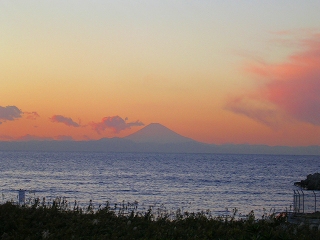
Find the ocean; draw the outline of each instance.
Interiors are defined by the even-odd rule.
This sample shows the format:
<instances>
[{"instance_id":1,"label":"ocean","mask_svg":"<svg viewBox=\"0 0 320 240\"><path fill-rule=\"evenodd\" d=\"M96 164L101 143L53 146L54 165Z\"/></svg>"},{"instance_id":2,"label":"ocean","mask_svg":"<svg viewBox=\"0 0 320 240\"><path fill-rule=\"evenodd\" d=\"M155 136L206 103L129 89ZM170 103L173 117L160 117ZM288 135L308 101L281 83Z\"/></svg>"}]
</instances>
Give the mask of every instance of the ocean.
<instances>
[{"instance_id":1,"label":"ocean","mask_svg":"<svg viewBox=\"0 0 320 240\"><path fill-rule=\"evenodd\" d=\"M145 212L149 207L165 209L170 212L178 210L191 212L210 211L215 215L223 215L230 214L235 207L240 214L248 214L252 209L258 217L265 212L273 211L278 212L292 209L293 199L294 182L305 179L307 175L320 171L320 156L266 155L197 154L130 153L69 152L19 152L1 151L0 156L0 177L2 198L0 202L17 201L19 188L26 191L26 200L39 197L40 199L45 198L49 202L58 197L66 198L70 203L76 201L86 207L92 199L94 206L105 205L107 201L111 204L126 202L132 203L136 202L140 211Z\"/></svg>"}]
</instances>

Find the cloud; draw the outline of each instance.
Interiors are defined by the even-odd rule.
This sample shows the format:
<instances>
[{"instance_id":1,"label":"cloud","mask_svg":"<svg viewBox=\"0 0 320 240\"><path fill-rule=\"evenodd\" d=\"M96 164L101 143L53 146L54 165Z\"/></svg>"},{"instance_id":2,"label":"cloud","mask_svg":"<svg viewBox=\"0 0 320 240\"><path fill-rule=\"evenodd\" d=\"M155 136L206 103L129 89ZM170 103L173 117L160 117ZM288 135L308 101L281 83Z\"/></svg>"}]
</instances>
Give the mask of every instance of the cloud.
<instances>
[{"instance_id":1,"label":"cloud","mask_svg":"<svg viewBox=\"0 0 320 240\"><path fill-rule=\"evenodd\" d=\"M244 96L239 96L232 99L226 104L226 109L238 114L246 115L248 117L264 124L275 129L279 128L279 121L280 123L282 118L277 106L273 105L268 102L253 96L248 96L242 95Z\"/></svg>"},{"instance_id":2,"label":"cloud","mask_svg":"<svg viewBox=\"0 0 320 240\"><path fill-rule=\"evenodd\" d=\"M55 115L50 118L50 119L52 122L63 123L68 126L76 127L80 127L80 125L72 120L71 118L68 118L61 115Z\"/></svg>"},{"instance_id":3,"label":"cloud","mask_svg":"<svg viewBox=\"0 0 320 240\"><path fill-rule=\"evenodd\" d=\"M126 123L127 118L125 118L125 120L118 116L113 116L111 117L104 117L101 122L95 123L96 122L91 122L90 124L93 130L97 131L99 134L102 130L103 131L108 128L112 130L114 133L118 133L123 130L128 129L129 129L134 126L141 126L145 125L141 122L139 121Z\"/></svg>"},{"instance_id":4,"label":"cloud","mask_svg":"<svg viewBox=\"0 0 320 240\"><path fill-rule=\"evenodd\" d=\"M21 118L23 113L22 111L15 106L8 106L4 107L0 106L0 121L1 119L0 123L7 121L12 121L18 118Z\"/></svg>"},{"instance_id":5,"label":"cloud","mask_svg":"<svg viewBox=\"0 0 320 240\"><path fill-rule=\"evenodd\" d=\"M226 109L242 114L270 126L275 126L279 121L289 117L289 118L319 126L320 124L320 34L316 34L307 39L300 40L300 47L305 50L291 55L285 62L277 64L271 64L251 65L247 67L247 71L264 80L262 84L255 90L229 99L226 105Z\"/></svg>"},{"instance_id":6,"label":"cloud","mask_svg":"<svg viewBox=\"0 0 320 240\"><path fill-rule=\"evenodd\" d=\"M25 113L22 113L26 115L26 119L32 120L36 120L39 116L40 117L38 113L36 112L23 112Z\"/></svg>"}]
</instances>

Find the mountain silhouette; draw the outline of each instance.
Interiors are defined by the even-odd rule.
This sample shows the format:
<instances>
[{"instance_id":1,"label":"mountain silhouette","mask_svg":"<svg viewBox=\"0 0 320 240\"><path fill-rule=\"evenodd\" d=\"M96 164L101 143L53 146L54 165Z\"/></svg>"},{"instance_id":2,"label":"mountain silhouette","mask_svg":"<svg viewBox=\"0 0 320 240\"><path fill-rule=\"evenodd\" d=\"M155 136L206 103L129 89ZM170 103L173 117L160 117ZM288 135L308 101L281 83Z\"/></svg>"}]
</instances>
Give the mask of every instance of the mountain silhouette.
<instances>
[{"instance_id":1,"label":"mountain silhouette","mask_svg":"<svg viewBox=\"0 0 320 240\"><path fill-rule=\"evenodd\" d=\"M180 135L166 127L158 123L151 123L138 131L124 138L134 142L141 143L157 143L161 144L170 143L180 143L191 142L195 141L191 139Z\"/></svg>"},{"instance_id":2,"label":"mountain silhouette","mask_svg":"<svg viewBox=\"0 0 320 240\"><path fill-rule=\"evenodd\" d=\"M218 145L214 144L202 143L180 135L158 123L152 123L138 131L124 138L103 138L99 140L76 141L70 140L46 140L30 138L18 141L0 141L0 151L42 151L53 152L58 151L63 152L67 151L96 152L117 152L121 153L125 152L148 153L204 153L227 154L268 154L311 155L320 155L320 146L302 146L298 147L282 146L253 145L247 144L226 144Z\"/></svg>"}]
</instances>

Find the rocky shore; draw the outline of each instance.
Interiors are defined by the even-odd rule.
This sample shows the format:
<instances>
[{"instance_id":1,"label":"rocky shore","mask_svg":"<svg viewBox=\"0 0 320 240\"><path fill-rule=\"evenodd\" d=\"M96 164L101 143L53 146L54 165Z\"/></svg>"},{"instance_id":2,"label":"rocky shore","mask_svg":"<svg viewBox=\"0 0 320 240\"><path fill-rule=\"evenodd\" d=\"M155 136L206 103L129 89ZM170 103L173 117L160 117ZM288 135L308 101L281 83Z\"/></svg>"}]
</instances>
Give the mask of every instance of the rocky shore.
<instances>
[{"instance_id":1,"label":"rocky shore","mask_svg":"<svg viewBox=\"0 0 320 240\"><path fill-rule=\"evenodd\" d=\"M301 180L300 182L295 182L294 185L309 190L320 190L320 173L316 173L312 174L309 174L305 180Z\"/></svg>"}]
</instances>

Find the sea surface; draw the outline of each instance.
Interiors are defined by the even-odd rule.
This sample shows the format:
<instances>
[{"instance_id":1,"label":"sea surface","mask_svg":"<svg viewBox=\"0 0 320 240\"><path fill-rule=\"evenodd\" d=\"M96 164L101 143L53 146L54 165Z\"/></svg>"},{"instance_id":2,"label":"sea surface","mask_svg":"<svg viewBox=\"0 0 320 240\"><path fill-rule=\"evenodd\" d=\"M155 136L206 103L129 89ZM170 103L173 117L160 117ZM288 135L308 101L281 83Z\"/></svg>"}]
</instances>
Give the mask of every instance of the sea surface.
<instances>
[{"instance_id":1,"label":"sea surface","mask_svg":"<svg viewBox=\"0 0 320 240\"><path fill-rule=\"evenodd\" d=\"M210 210L214 215L223 215L231 213L236 208L240 214L248 214L252 209L258 217L265 212L274 211L279 212L292 209L293 200L293 190L298 189L292 184L305 178L310 173L320 172L320 156L255 155L194 154L133 153L60 152L12 152L2 151L0 155L0 170L1 202L10 201L17 201L19 188L26 191L26 200L37 197L41 199L45 197L48 203L57 197L63 197L71 203L75 201L88 206L90 199L94 205L104 205L107 201L111 204L125 202L138 203L138 208L142 211L146 211L149 207L165 209L170 212L179 209L183 211L197 212Z\"/></svg>"}]
</instances>

